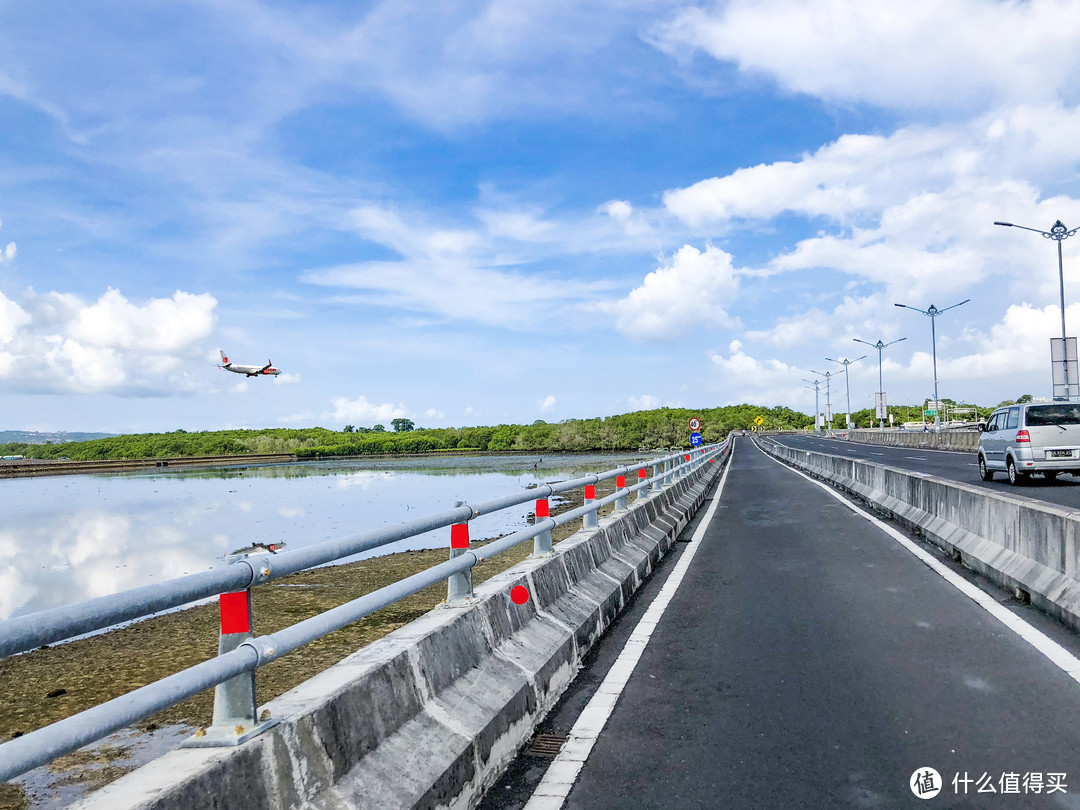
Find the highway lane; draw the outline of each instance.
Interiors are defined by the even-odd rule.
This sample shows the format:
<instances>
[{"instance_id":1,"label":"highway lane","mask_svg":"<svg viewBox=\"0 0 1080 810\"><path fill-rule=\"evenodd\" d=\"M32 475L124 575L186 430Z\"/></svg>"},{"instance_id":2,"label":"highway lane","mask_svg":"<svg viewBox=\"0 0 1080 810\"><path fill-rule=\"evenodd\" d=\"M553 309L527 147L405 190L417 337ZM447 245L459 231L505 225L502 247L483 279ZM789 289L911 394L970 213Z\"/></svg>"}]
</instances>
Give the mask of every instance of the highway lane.
<instances>
[{"instance_id":1,"label":"highway lane","mask_svg":"<svg viewBox=\"0 0 1080 810\"><path fill-rule=\"evenodd\" d=\"M682 583L666 609L565 803L571 808L921 807L908 784L916 769L936 768L945 782L937 807L1080 807L1080 684L886 534L815 484L739 440L721 501ZM1065 773L1066 793L998 795L976 793L978 779L1000 791L1010 775ZM520 792L500 783L485 799L484 807L521 807ZM563 706L549 722L564 729L574 722ZM586 669L578 678L595 681L604 677ZM535 757L517 770L539 768ZM1032 610L1012 603L1014 612L1031 614ZM1064 633L1075 655L1076 637Z\"/></svg>"},{"instance_id":2,"label":"highway lane","mask_svg":"<svg viewBox=\"0 0 1080 810\"><path fill-rule=\"evenodd\" d=\"M793 448L846 456L902 469L924 473L987 488L996 492L1041 500L1080 510L1080 477L1064 475L1052 482L1039 477L1034 477L1025 485L1018 487L1010 485L1004 472L996 472L994 481L984 483L979 476L976 453L935 450L923 450L915 448L865 444L851 441L805 436L781 435L768 438Z\"/></svg>"}]
</instances>

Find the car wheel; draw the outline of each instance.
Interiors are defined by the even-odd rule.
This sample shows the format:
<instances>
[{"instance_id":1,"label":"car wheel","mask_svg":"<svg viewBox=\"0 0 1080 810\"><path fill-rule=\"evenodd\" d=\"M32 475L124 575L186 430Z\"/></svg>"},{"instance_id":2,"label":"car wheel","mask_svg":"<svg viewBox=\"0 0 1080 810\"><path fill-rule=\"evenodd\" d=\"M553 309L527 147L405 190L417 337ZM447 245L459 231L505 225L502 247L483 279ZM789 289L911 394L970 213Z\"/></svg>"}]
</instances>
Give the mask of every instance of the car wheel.
<instances>
[{"instance_id":1,"label":"car wheel","mask_svg":"<svg viewBox=\"0 0 1080 810\"><path fill-rule=\"evenodd\" d=\"M985 457L980 454L978 458L978 463L980 476L983 481L992 481L994 475L993 471L988 469L985 462Z\"/></svg>"},{"instance_id":2,"label":"car wheel","mask_svg":"<svg viewBox=\"0 0 1080 810\"><path fill-rule=\"evenodd\" d=\"M1026 483L1028 477L1026 473L1023 473L1017 470L1013 459L1009 458L1007 461L1007 470L1010 483L1015 486L1021 486Z\"/></svg>"},{"instance_id":3,"label":"car wheel","mask_svg":"<svg viewBox=\"0 0 1080 810\"><path fill-rule=\"evenodd\" d=\"M1057 471L1051 471L1043 473L1045 480L1052 481L1058 478L1059 472Z\"/></svg>"}]
</instances>

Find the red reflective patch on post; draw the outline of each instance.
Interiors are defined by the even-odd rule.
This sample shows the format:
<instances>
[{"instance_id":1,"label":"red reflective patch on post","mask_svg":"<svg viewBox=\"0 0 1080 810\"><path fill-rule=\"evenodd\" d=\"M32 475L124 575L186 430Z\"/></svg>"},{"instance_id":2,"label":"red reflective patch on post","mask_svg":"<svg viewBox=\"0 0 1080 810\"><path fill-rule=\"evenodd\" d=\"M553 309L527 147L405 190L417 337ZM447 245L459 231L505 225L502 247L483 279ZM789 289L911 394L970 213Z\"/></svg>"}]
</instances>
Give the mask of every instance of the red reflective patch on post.
<instances>
[{"instance_id":1,"label":"red reflective patch on post","mask_svg":"<svg viewBox=\"0 0 1080 810\"><path fill-rule=\"evenodd\" d=\"M219 602L220 616L220 632L224 634L247 633L251 632L249 601L249 593L245 591L220 594Z\"/></svg>"},{"instance_id":2,"label":"red reflective patch on post","mask_svg":"<svg viewBox=\"0 0 1080 810\"><path fill-rule=\"evenodd\" d=\"M701 451L702 454L704 454L706 453L706 449L704 448L702 448Z\"/></svg>"},{"instance_id":3,"label":"red reflective patch on post","mask_svg":"<svg viewBox=\"0 0 1080 810\"><path fill-rule=\"evenodd\" d=\"M584 498L588 500L595 499L595 485L586 485L584 488Z\"/></svg>"},{"instance_id":4,"label":"red reflective patch on post","mask_svg":"<svg viewBox=\"0 0 1080 810\"><path fill-rule=\"evenodd\" d=\"M549 503L547 499L537 499L536 504L535 513L537 518L544 518L549 517Z\"/></svg>"},{"instance_id":5,"label":"red reflective patch on post","mask_svg":"<svg viewBox=\"0 0 1080 810\"><path fill-rule=\"evenodd\" d=\"M451 549L468 549L470 541L469 538L469 531L467 522L459 524L452 524L451 529Z\"/></svg>"},{"instance_id":6,"label":"red reflective patch on post","mask_svg":"<svg viewBox=\"0 0 1080 810\"><path fill-rule=\"evenodd\" d=\"M691 457L690 454L685 454L685 461L689 461Z\"/></svg>"},{"instance_id":7,"label":"red reflective patch on post","mask_svg":"<svg viewBox=\"0 0 1080 810\"><path fill-rule=\"evenodd\" d=\"M642 468L638 470L638 478L641 479L645 479L647 476L646 469Z\"/></svg>"},{"instance_id":8,"label":"red reflective patch on post","mask_svg":"<svg viewBox=\"0 0 1080 810\"><path fill-rule=\"evenodd\" d=\"M711 463L715 463L715 458L710 458L709 461Z\"/></svg>"},{"instance_id":9,"label":"red reflective patch on post","mask_svg":"<svg viewBox=\"0 0 1080 810\"><path fill-rule=\"evenodd\" d=\"M616 481L616 487L622 489L620 488L625 488L626 484L625 480L625 476L617 476Z\"/></svg>"}]
</instances>

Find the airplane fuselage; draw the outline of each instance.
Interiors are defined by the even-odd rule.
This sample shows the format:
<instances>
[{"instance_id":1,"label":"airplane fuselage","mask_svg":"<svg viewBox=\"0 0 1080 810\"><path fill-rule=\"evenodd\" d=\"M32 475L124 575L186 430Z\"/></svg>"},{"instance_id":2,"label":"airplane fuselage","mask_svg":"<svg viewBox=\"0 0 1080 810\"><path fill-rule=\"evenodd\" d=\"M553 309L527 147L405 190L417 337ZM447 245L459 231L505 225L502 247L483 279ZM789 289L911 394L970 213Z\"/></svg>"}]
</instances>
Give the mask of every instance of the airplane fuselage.
<instances>
[{"instance_id":1,"label":"airplane fuselage","mask_svg":"<svg viewBox=\"0 0 1080 810\"><path fill-rule=\"evenodd\" d=\"M243 365L230 362L228 358L223 351L220 352L222 360L220 368L234 373L243 374L249 377L256 377L261 375L270 376L276 376L280 374L280 370L276 369L269 361L265 366Z\"/></svg>"}]
</instances>

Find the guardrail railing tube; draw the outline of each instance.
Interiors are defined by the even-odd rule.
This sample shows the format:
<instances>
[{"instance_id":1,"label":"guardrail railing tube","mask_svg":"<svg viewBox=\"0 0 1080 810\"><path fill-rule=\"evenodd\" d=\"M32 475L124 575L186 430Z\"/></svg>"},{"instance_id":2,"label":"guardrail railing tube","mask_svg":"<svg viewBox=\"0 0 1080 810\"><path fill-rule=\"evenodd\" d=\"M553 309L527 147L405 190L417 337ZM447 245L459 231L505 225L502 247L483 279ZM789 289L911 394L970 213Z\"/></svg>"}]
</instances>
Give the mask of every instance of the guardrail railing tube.
<instances>
[{"instance_id":1,"label":"guardrail railing tube","mask_svg":"<svg viewBox=\"0 0 1080 810\"><path fill-rule=\"evenodd\" d=\"M447 603L453 603L471 599L473 595L473 585L472 568L449 575L447 581L448 590ZM469 526L468 521L451 525L451 537L450 560L456 559L469 551L470 545ZM464 502L456 502L455 507L462 506Z\"/></svg>"},{"instance_id":2,"label":"guardrail railing tube","mask_svg":"<svg viewBox=\"0 0 1080 810\"><path fill-rule=\"evenodd\" d=\"M637 491L637 496L636 503L648 498L648 487L643 487ZM645 466L638 469L637 475L639 484L643 482L647 479L648 475Z\"/></svg>"},{"instance_id":3,"label":"guardrail railing tube","mask_svg":"<svg viewBox=\"0 0 1080 810\"><path fill-rule=\"evenodd\" d=\"M618 512L628 511L626 492L616 499L615 506L615 510ZM625 475L620 475L616 477L616 490L623 491L626 487L626 480Z\"/></svg>"},{"instance_id":4,"label":"guardrail railing tube","mask_svg":"<svg viewBox=\"0 0 1080 810\"><path fill-rule=\"evenodd\" d=\"M598 527L598 510L586 513L582 518L582 529L593 529ZM595 489L595 485L585 485L583 499L585 505L593 503L596 497Z\"/></svg>"},{"instance_id":5,"label":"guardrail railing tube","mask_svg":"<svg viewBox=\"0 0 1080 810\"><path fill-rule=\"evenodd\" d=\"M534 543L533 556L551 553L553 548L552 534L550 528L538 534L534 539ZM535 510L535 522L538 523L542 520L548 519L550 515L549 500L546 498L536 499Z\"/></svg>"},{"instance_id":6,"label":"guardrail railing tube","mask_svg":"<svg viewBox=\"0 0 1080 810\"><path fill-rule=\"evenodd\" d=\"M182 744L186 747L215 747L236 746L278 723L267 714L259 719L256 695L255 670L251 669L215 686L212 724L206 729L201 728ZM219 656L232 652L253 637L253 622L250 588L240 591L219 594L220 623Z\"/></svg>"}]
</instances>

